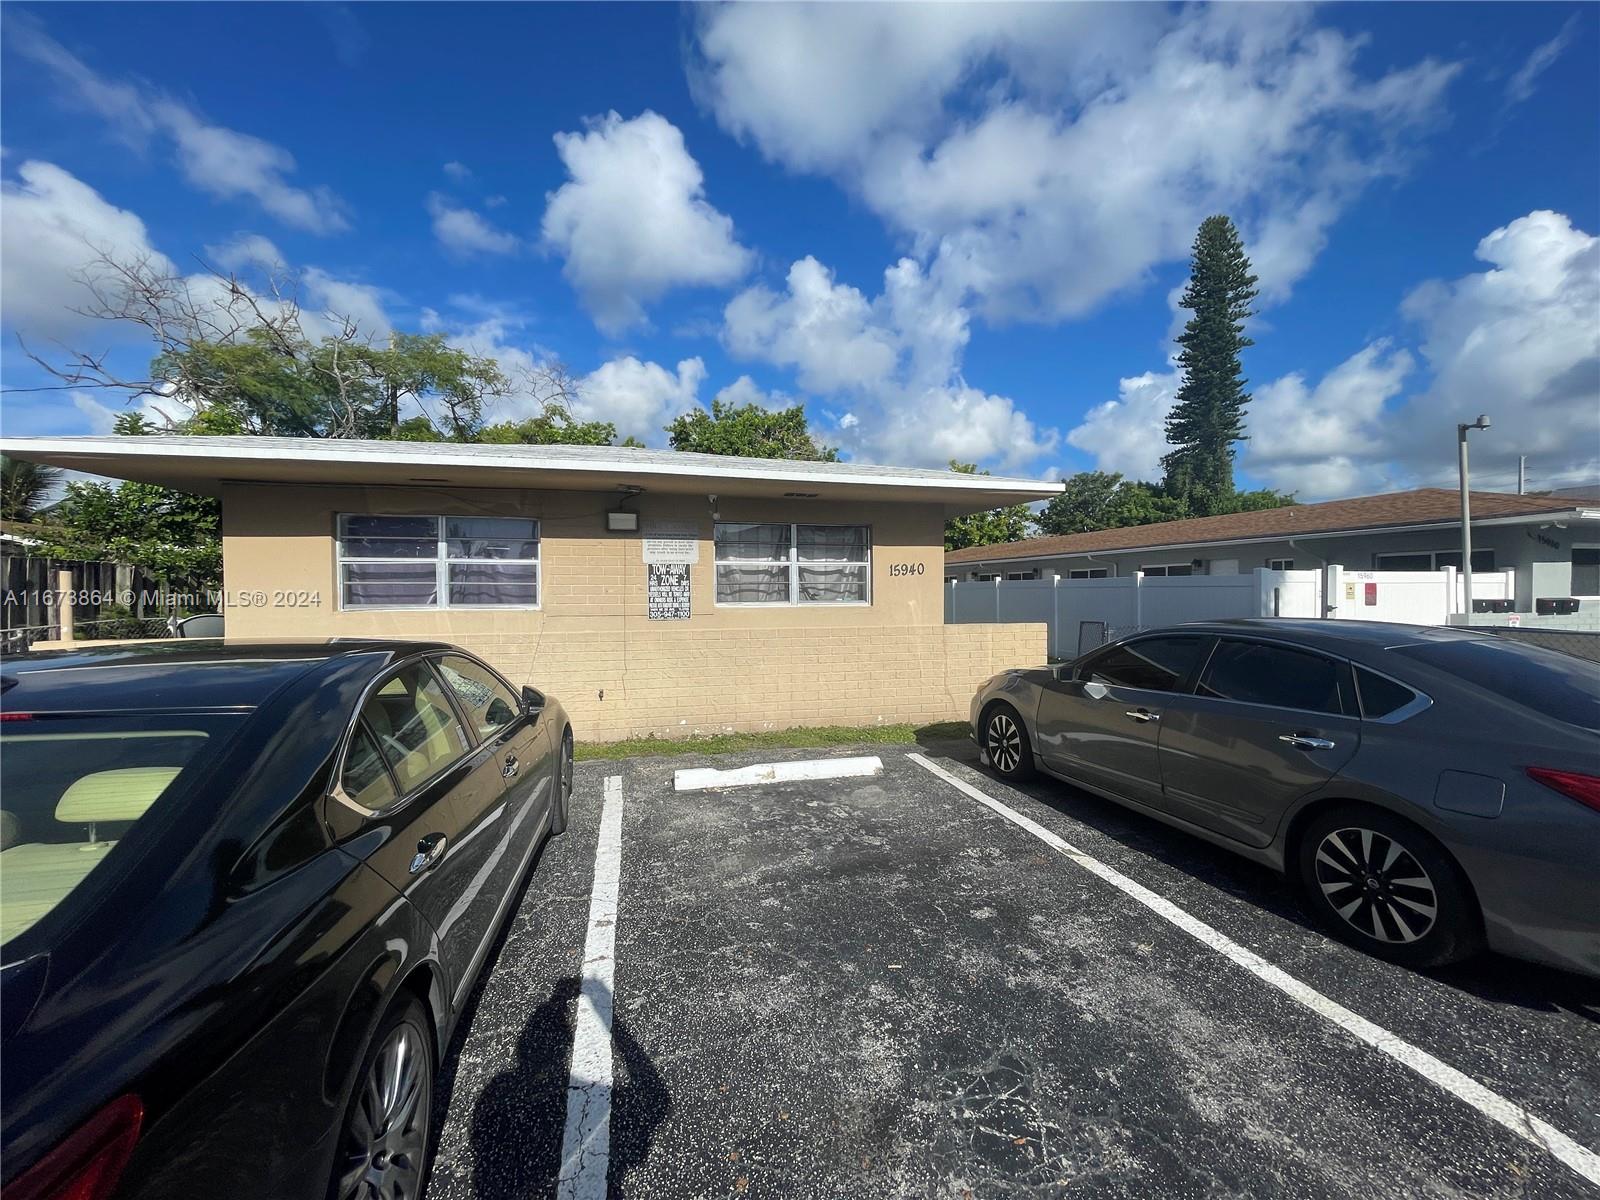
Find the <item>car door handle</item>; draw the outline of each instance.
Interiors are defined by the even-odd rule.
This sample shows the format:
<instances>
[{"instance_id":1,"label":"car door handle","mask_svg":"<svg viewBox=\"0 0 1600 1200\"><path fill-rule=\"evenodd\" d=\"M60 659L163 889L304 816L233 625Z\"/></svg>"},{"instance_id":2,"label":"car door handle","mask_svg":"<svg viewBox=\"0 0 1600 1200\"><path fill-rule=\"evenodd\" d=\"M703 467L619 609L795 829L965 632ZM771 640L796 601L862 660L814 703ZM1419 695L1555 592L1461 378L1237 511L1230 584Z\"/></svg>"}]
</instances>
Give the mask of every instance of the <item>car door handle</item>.
<instances>
[{"instance_id":1,"label":"car door handle","mask_svg":"<svg viewBox=\"0 0 1600 1200\"><path fill-rule=\"evenodd\" d=\"M431 868L443 857L447 843L446 835L442 833L433 833L419 840L416 854L410 862L409 870L412 875L419 874Z\"/></svg>"},{"instance_id":2,"label":"car door handle","mask_svg":"<svg viewBox=\"0 0 1600 1200\"><path fill-rule=\"evenodd\" d=\"M1279 740L1301 750L1325 750L1334 748L1337 743L1328 739L1314 736L1299 734L1284 734L1279 736Z\"/></svg>"},{"instance_id":3,"label":"car door handle","mask_svg":"<svg viewBox=\"0 0 1600 1200\"><path fill-rule=\"evenodd\" d=\"M518 759L512 754L508 754L505 759L502 769L502 776L507 779L513 778L517 775L520 768Z\"/></svg>"},{"instance_id":4,"label":"car door handle","mask_svg":"<svg viewBox=\"0 0 1600 1200\"><path fill-rule=\"evenodd\" d=\"M1153 721L1159 721L1161 715L1151 712L1147 709L1126 710L1125 715L1130 718L1143 723L1147 723Z\"/></svg>"}]
</instances>

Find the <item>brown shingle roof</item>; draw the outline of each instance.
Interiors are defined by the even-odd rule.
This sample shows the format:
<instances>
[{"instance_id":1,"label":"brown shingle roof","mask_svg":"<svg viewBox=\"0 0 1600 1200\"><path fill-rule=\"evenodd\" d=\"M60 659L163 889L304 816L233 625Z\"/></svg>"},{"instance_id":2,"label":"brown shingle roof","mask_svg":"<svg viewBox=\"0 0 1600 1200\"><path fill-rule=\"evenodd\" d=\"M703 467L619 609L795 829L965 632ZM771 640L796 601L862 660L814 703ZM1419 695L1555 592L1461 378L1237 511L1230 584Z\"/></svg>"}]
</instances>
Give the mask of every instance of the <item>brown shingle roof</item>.
<instances>
[{"instance_id":1,"label":"brown shingle roof","mask_svg":"<svg viewBox=\"0 0 1600 1200\"><path fill-rule=\"evenodd\" d=\"M1426 488L1410 491L1059 536L1048 536L947 552L947 563L999 560L1241 540L1346 532L1459 521L1459 493L1453 489ZM1472 493L1473 520L1548 512L1570 511L1580 505L1570 499L1500 493Z\"/></svg>"}]
</instances>

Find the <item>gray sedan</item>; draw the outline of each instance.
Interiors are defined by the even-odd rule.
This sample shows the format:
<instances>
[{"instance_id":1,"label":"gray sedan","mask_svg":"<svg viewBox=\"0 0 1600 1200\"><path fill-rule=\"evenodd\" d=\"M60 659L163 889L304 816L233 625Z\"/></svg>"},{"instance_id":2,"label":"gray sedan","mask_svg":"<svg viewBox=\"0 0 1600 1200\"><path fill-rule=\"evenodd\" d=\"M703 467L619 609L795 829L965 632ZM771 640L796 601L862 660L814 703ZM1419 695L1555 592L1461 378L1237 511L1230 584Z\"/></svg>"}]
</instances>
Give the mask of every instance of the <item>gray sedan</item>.
<instances>
[{"instance_id":1,"label":"gray sedan","mask_svg":"<svg viewBox=\"0 0 1600 1200\"><path fill-rule=\"evenodd\" d=\"M989 767L1009 781L1045 771L1287 873L1312 913L1331 931L1379 956L1416 968L1458 960L1484 947L1600 977L1600 666L1575 657L1468 630L1345 621L1250 620L1192 624L1131 636L1062 666L1005 672L981 684L970 709L974 732Z\"/></svg>"}]
</instances>

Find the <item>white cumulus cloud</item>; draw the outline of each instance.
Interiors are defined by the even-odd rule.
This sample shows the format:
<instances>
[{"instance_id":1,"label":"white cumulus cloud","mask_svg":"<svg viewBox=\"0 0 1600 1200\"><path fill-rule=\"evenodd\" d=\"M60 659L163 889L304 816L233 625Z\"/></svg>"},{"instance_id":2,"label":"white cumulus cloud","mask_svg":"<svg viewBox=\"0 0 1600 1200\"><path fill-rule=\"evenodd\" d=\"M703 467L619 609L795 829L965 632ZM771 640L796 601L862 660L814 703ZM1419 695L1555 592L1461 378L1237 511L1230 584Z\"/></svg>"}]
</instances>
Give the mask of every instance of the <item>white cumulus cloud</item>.
<instances>
[{"instance_id":1,"label":"white cumulus cloud","mask_svg":"<svg viewBox=\"0 0 1600 1200\"><path fill-rule=\"evenodd\" d=\"M748 375L740 375L732 383L725 386L714 395L714 402L728 406L739 407L749 405L772 410L784 410L796 404L795 398L781 391L769 391L761 387Z\"/></svg>"},{"instance_id":2,"label":"white cumulus cloud","mask_svg":"<svg viewBox=\"0 0 1600 1200\"><path fill-rule=\"evenodd\" d=\"M173 264L156 250L140 217L107 201L96 190L56 164L30 160L17 166L17 179L2 182L4 218L0 223L0 317L7 327L31 339L68 339L92 325L105 326L72 310L85 306L91 298L81 279L103 253L117 260L148 260L162 271L175 271Z\"/></svg>"},{"instance_id":3,"label":"white cumulus cloud","mask_svg":"<svg viewBox=\"0 0 1600 1200\"><path fill-rule=\"evenodd\" d=\"M1066 434L1067 443L1093 456L1097 470L1119 472L1138 480L1153 480L1161 478L1160 458L1170 449L1165 440L1165 423L1181 379L1177 372L1149 372L1119 380L1118 396L1089 409L1080 424Z\"/></svg>"},{"instance_id":4,"label":"white cumulus cloud","mask_svg":"<svg viewBox=\"0 0 1600 1200\"><path fill-rule=\"evenodd\" d=\"M872 300L850 285L838 282L827 268L809 256L791 265L782 294L758 285L736 296L725 308L723 340L732 355L794 369L801 387L830 401L819 434L857 459L938 466L952 459L993 463L1005 469L1017 469L1055 448L1056 432L1040 428L1010 399L968 384L960 370L968 334L968 312L912 259L904 259L885 271L883 291Z\"/></svg>"},{"instance_id":5,"label":"white cumulus cloud","mask_svg":"<svg viewBox=\"0 0 1600 1200\"><path fill-rule=\"evenodd\" d=\"M1250 437L1242 449L1242 467L1272 487L1311 498L1380 491L1398 474L1391 465L1395 448L1388 443L1387 426L1393 415L1390 404L1400 393L1415 364L1411 354L1383 339L1368 345L1334 368L1312 388L1301 373L1288 374L1257 390L1248 420Z\"/></svg>"},{"instance_id":6,"label":"white cumulus cloud","mask_svg":"<svg viewBox=\"0 0 1600 1200\"><path fill-rule=\"evenodd\" d=\"M1050 320L1084 314L1122 290L1142 285L1153 268L1185 258L1199 220L1216 211L1234 214L1253 253L1267 299L1282 299L1315 259L1331 225L1364 185L1404 168L1407 139L1433 119L1457 66L1429 60L1385 73L1362 72L1357 61L1361 40L1319 26L1310 7L1250 5L1176 9L1154 5L773 5L713 6L697 10L696 92L722 125L790 168L828 174L865 201L947 282L973 294L987 317Z\"/></svg>"},{"instance_id":7,"label":"white cumulus cloud","mask_svg":"<svg viewBox=\"0 0 1600 1200\"><path fill-rule=\"evenodd\" d=\"M498 256L514 254L522 247L521 239L497 227L476 212L453 203L446 197L436 192L427 196L426 207L432 219L432 227L436 238L449 253L459 256L485 255Z\"/></svg>"},{"instance_id":8,"label":"white cumulus cloud","mask_svg":"<svg viewBox=\"0 0 1600 1200\"><path fill-rule=\"evenodd\" d=\"M1430 280L1413 289L1400 308L1416 335L1414 347L1387 338L1371 342L1311 384L1304 372L1293 372L1257 387L1245 421L1250 438L1240 446L1239 469L1250 477L1308 500L1414 486L1449 484L1455 479L1454 426L1486 412L1494 427L1472 443L1475 486L1505 489L1515 484L1517 456L1528 455L1530 476L1542 486L1593 481L1600 473L1600 240L1555 211L1535 211L1487 234L1475 250L1487 269L1452 280ZM1158 477L1166 417L1181 377L1171 370L1123 379L1118 397L1090 410L1066 441L1093 456L1097 467L1146 478Z\"/></svg>"},{"instance_id":9,"label":"white cumulus cloud","mask_svg":"<svg viewBox=\"0 0 1600 1200\"><path fill-rule=\"evenodd\" d=\"M1578 480L1600 474L1600 238L1575 227L1565 214L1537 210L1487 234L1477 245L1476 255L1488 268L1452 281L1430 281L1413 290L1401 308L1421 331L1420 349L1433 377L1426 391L1408 403L1395 437L1395 452L1429 479L1439 476L1439 455L1420 452L1422 447L1441 440L1453 446L1453 425L1488 412L1497 427L1474 440L1474 463L1506 482L1514 476L1517 455L1529 455L1529 469L1549 479Z\"/></svg>"},{"instance_id":10,"label":"white cumulus cloud","mask_svg":"<svg viewBox=\"0 0 1600 1200\"><path fill-rule=\"evenodd\" d=\"M282 270L288 265L286 258L274 243L265 237L257 234L240 234L223 243L206 245L205 252L210 262L223 270L238 271L251 269Z\"/></svg>"},{"instance_id":11,"label":"white cumulus cloud","mask_svg":"<svg viewBox=\"0 0 1600 1200\"><path fill-rule=\"evenodd\" d=\"M697 407L699 388L706 378L706 367L698 356L681 361L674 372L654 362L645 362L631 355L610 360L579 381L580 398L572 407L577 419L607 421L615 424L619 437L633 436L651 445L661 446L666 440L663 428L670 420Z\"/></svg>"},{"instance_id":12,"label":"white cumulus cloud","mask_svg":"<svg viewBox=\"0 0 1600 1200\"><path fill-rule=\"evenodd\" d=\"M544 242L565 260L563 271L602 330L614 334L645 320L645 307L676 286L727 286L745 275L753 255L735 239L732 220L706 201L703 174L676 125L649 110L627 121L614 112L590 122L586 131L556 134L556 147L571 179L550 195L542 224Z\"/></svg>"}]
</instances>

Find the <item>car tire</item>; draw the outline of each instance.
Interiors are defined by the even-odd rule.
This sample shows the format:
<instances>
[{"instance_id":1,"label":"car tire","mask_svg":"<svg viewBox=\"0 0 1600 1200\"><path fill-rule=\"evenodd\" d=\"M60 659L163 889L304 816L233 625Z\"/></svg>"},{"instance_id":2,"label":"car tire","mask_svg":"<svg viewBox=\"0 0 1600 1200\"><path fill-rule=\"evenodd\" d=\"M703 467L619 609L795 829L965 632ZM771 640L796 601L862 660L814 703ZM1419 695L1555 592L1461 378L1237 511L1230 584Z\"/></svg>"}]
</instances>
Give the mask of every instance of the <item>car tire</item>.
<instances>
[{"instance_id":1,"label":"car tire","mask_svg":"<svg viewBox=\"0 0 1600 1200\"><path fill-rule=\"evenodd\" d=\"M553 800L551 831L554 835L564 833L569 826L570 804L574 780L574 745L572 732L569 727L563 733L558 759L556 779L556 793Z\"/></svg>"},{"instance_id":2,"label":"car tire","mask_svg":"<svg viewBox=\"0 0 1600 1200\"><path fill-rule=\"evenodd\" d=\"M330 1200L356 1200L371 1196L420 1196L426 1183L436 1062L432 1028L421 1002L411 995L396 1002L384 1016L364 1055L338 1139L334 1171L329 1190Z\"/></svg>"},{"instance_id":3,"label":"car tire","mask_svg":"<svg viewBox=\"0 0 1600 1200\"><path fill-rule=\"evenodd\" d=\"M1471 957L1483 947L1482 923L1477 903L1460 867L1433 837L1413 823L1379 809L1353 805L1336 807L1314 818L1299 840L1296 857L1303 900L1319 924L1344 941L1378 957L1415 969L1437 966Z\"/></svg>"},{"instance_id":4,"label":"car tire","mask_svg":"<svg viewBox=\"0 0 1600 1200\"><path fill-rule=\"evenodd\" d=\"M1036 772L1031 744L1025 724L1019 713L1009 705L997 702L985 710L982 719L982 745L987 762L995 774L1008 781L1022 781L1033 777Z\"/></svg>"}]
</instances>

